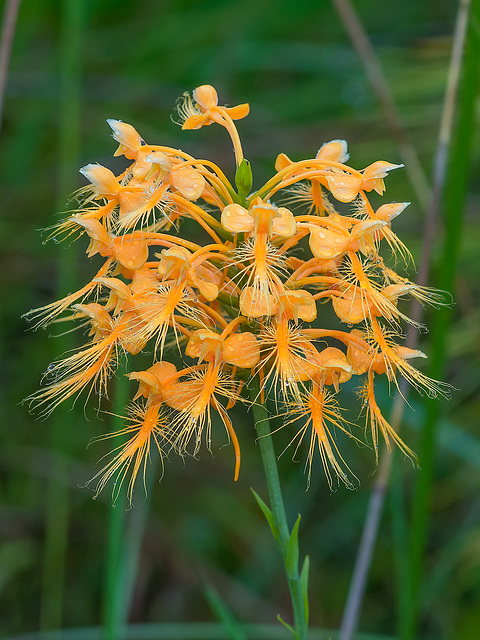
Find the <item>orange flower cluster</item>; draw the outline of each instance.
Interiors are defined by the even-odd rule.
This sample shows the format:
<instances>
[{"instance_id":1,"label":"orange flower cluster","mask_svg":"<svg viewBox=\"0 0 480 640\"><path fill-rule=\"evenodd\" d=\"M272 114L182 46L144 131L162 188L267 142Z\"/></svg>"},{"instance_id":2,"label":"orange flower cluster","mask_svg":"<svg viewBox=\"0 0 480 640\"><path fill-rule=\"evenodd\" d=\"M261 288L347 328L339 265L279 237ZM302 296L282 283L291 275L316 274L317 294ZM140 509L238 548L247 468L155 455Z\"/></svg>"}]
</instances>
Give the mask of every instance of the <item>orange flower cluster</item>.
<instances>
[{"instance_id":1,"label":"orange flower cluster","mask_svg":"<svg viewBox=\"0 0 480 640\"><path fill-rule=\"evenodd\" d=\"M161 452L172 449L181 455L196 454L203 440L211 447L211 412L219 414L236 452L235 480L239 474L240 450L237 435L227 411L238 402L248 402L246 391L253 376L257 376L261 390L254 403L273 398L288 427L303 419L296 436L309 439L307 471L317 446L330 484L333 476L350 486L349 470L335 445L334 428L351 433L337 400L341 385L356 375L362 380L360 390L375 451L380 432L389 448L392 440L409 456L413 455L383 416L375 398L374 377L383 375L396 385L398 373L415 386L435 394L441 387L412 366L410 359L426 355L398 344L400 320L410 321L397 307L398 299L412 296L423 302L440 303L438 295L411 282L387 267L378 249L384 239L394 253L408 259L408 251L391 229L391 222L409 203L389 203L373 209L366 194L374 190L382 196L388 172L401 166L378 160L360 172L347 165L347 144L339 139L324 144L314 158L295 162L282 153L277 157L274 177L252 193L252 176L233 121L247 116L250 106L219 107L215 89L205 84L186 96L178 109L186 130L216 123L226 128L234 145L237 168L234 187L217 165L172 148L147 144L130 124L108 120L119 149L115 151L131 162L120 176L96 163L80 169L90 184L79 193L83 206L55 228L54 234L89 236L88 256L100 255L104 262L88 284L61 300L27 314L41 326L63 318L88 326L89 344L48 368L51 383L28 398L47 415L61 402L85 390L106 396L108 382L122 354L133 357L148 348L154 360L148 369L127 374L140 385L129 409L128 425L117 435L127 438L96 477L98 493L113 476L118 477L116 492L127 477L130 500L138 472L144 469L152 441ZM343 328L323 329L315 323L324 302L329 302ZM198 225L198 243L184 238L178 233L185 218ZM166 358L167 345L175 341L184 364L180 369ZM339 213L336 203L352 203L348 214ZM281 197L295 210L304 205L302 214L280 205Z\"/></svg>"}]
</instances>

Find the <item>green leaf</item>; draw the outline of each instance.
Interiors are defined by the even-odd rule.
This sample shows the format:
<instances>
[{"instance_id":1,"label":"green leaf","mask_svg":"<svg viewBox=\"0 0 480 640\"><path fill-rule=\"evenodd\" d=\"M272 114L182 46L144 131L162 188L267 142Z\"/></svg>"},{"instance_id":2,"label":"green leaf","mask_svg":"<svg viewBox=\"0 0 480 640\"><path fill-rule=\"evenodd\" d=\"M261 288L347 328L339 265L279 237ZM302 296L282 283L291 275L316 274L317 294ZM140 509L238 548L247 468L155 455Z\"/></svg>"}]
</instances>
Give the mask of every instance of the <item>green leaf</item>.
<instances>
[{"instance_id":1,"label":"green leaf","mask_svg":"<svg viewBox=\"0 0 480 640\"><path fill-rule=\"evenodd\" d=\"M238 167L235 176L235 183L239 194L244 200L252 190L253 179L250 162L244 158L241 163Z\"/></svg>"},{"instance_id":2,"label":"green leaf","mask_svg":"<svg viewBox=\"0 0 480 640\"><path fill-rule=\"evenodd\" d=\"M285 564L287 575L289 579L293 579L297 575L298 569L299 554L298 541L298 531L301 519L301 515L299 515L290 535L287 547L285 560Z\"/></svg>"},{"instance_id":3,"label":"green leaf","mask_svg":"<svg viewBox=\"0 0 480 640\"><path fill-rule=\"evenodd\" d=\"M247 640L247 636L238 623L222 598L215 588L207 583L204 588L204 595L213 613L224 628L226 636L230 640Z\"/></svg>"},{"instance_id":4,"label":"green leaf","mask_svg":"<svg viewBox=\"0 0 480 640\"><path fill-rule=\"evenodd\" d=\"M307 627L308 627L309 615L308 589L309 574L310 564L309 556L307 555L304 560L300 576L301 587L304 605L305 615Z\"/></svg>"},{"instance_id":5,"label":"green leaf","mask_svg":"<svg viewBox=\"0 0 480 640\"><path fill-rule=\"evenodd\" d=\"M244 198L243 198L232 189L229 185L224 185L226 186L229 193L235 203L240 204L242 205L244 202Z\"/></svg>"},{"instance_id":6,"label":"green leaf","mask_svg":"<svg viewBox=\"0 0 480 640\"><path fill-rule=\"evenodd\" d=\"M299 636L298 635L292 626L283 620L280 615L277 615L277 618L280 623L291 632L296 640L299 640Z\"/></svg>"},{"instance_id":7,"label":"green leaf","mask_svg":"<svg viewBox=\"0 0 480 640\"><path fill-rule=\"evenodd\" d=\"M258 504L266 518L271 530L274 537L278 545L278 531L274 521L273 515L271 510L255 491L252 487L251 490Z\"/></svg>"}]
</instances>

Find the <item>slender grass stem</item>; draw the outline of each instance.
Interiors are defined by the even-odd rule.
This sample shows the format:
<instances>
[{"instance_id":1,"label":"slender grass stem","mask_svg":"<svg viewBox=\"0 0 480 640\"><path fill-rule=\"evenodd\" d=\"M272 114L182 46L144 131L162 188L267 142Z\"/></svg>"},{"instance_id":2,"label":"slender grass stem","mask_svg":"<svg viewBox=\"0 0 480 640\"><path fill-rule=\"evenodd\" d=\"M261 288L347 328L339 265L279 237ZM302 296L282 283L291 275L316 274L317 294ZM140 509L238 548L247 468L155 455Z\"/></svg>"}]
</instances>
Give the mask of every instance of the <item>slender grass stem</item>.
<instances>
[{"instance_id":1,"label":"slender grass stem","mask_svg":"<svg viewBox=\"0 0 480 640\"><path fill-rule=\"evenodd\" d=\"M407 170L410 181L423 208L426 208L430 198L430 186L416 151L403 124L377 56L351 0L331 0L335 7L364 66L365 71L392 135L396 142L401 156Z\"/></svg>"},{"instance_id":2,"label":"slender grass stem","mask_svg":"<svg viewBox=\"0 0 480 640\"><path fill-rule=\"evenodd\" d=\"M127 625L141 545L146 524L150 504L149 491L155 477L156 463L152 462L146 474L145 486L147 493L145 501L136 508L127 512L127 505L125 491L120 491L113 504L110 512L107 545L107 559L104 598L104 640L117 640L124 635ZM129 397L129 383L125 375L121 375L125 370L125 366L115 381L115 415L113 427L120 429L122 425L122 420L119 416L126 405Z\"/></svg>"},{"instance_id":3,"label":"slender grass stem","mask_svg":"<svg viewBox=\"0 0 480 640\"><path fill-rule=\"evenodd\" d=\"M148 518L150 506L151 487L152 487L158 465L152 460L147 471L145 483L147 494L145 500L128 513L128 518L125 529L120 580L120 586L121 592L119 598L124 623L127 622L132 600L141 547Z\"/></svg>"},{"instance_id":4,"label":"slender grass stem","mask_svg":"<svg viewBox=\"0 0 480 640\"><path fill-rule=\"evenodd\" d=\"M270 429L269 414L265 406L257 403L259 390L258 380L256 379L251 392L253 412L260 450L269 494L271 510L276 531L276 541L285 566L292 604L294 619L294 626L298 640L307 640L307 615L298 566L298 559L293 571L289 571L287 567L287 557L291 535L288 525L278 471L277 461Z\"/></svg>"},{"instance_id":5,"label":"slender grass stem","mask_svg":"<svg viewBox=\"0 0 480 640\"><path fill-rule=\"evenodd\" d=\"M126 499L124 491L120 491L113 504L109 516L107 546L107 557L104 598L104 640L117 640L123 636L124 627L126 616L125 606L123 595L123 566L125 561L124 550L124 538L126 514ZM113 429L120 430L123 421L120 416L128 401L129 381L123 374L126 367L120 367L114 386L114 406Z\"/></svg>"},{"instance_id":6,"label":"slender grass stem","mask_svg":"<svg viewBox=\"0 0 480 640\"><path fill-rule=\"evenodd\" d=\"M436 233L440 199L446 176L445 166L449 158L448 149L453 124L454 110L464 34L467 22L469 0L463 0L459 8L448 84L446 92L434 173L434 186L425 224L422 246L422 256L417 283L424 286L428 280L430 260L430 249ZM422 469L419 475L417 493L414 505L412 537L413 542L409 566L401 578L402 588L408 589L408 593L398 594L402 619L400 625L403 638L414 638L414 610L419 605L411 600L417 598L421 572L421 561L425 540L428 500L432 478L433 453L435 436L435 418L431 414L429 427L425 431L419 453ZM391 468L390 456L385 455L381 460L379 474L373 489L364 524L364 530L360 544L343 618L340 636L341 640L351 640L355 634L372 556L380 522L380 518ZM405 400L408 394L408 385L402 384L400 393L393 404L391 423L396 430L401 424ZM460 189L460 197L465 195L465 176L468 163L468 152L461 151L462 180L455 182ZM450 216L456 227L454 235L456 242L446 238L446 246L450 247L451 243L458 247L458 199ZM471 77L474 73L478 74L478 64L472 63L468 80L464 78L465 87L474 87L473 94L477 93L478 82ZM444 264L451 278L453 278L455 261L446 250ZM414 301L410 315L417 321L421 319L422 307ZM408 347L414 348L418 339L417 333L410 330L406 343ZM434 343L434 360L444 358L443 342L439 346ZM447 325L443 324L437 342L444 339L447 332ZM444 279L440 284L441 288L451 289L451 280ZM431 412L437 412L438 402L430 402ZM449 316L449 310L438 311L437 317ZM433 371L433 377L441 377L441 370ZM467 150L471 139L471 125L469 139L464 141ZM450 160L451 166L455 166L455 152ZM455 148L459 151L464 149L457 142ZM470 90L468 105L473 104ZM467 111L472 119L472 108ZM470 59L475 60L473 53ZM416 582L417 588L412 588Z\"/></svg>"},{"instance_id":7,"label":"slender grass stem","mask_svg":"<svg viewBox=\"0 0 480 640\"><path fill-rule=\"evenodd\" d=\"M124 538L125 516L126 500L122 492L112 506L109 516L107 547L107 560L104 602L104 640L114 640L123 637L124 613L122 609L122 599L119 581L121 573L123 544Z\"/></svg>"},{"instance_id":8,"label":"slender grass stem","mask_svg":"<svg viewBox=\"0 0 480 640\"><path fill-rule=\"evenodd\" d=\"M480 53L479 39L475 27L480 18L480 0L475 0L463 0L459 7L452 65L455 82L449 83L451 93L456 95L460 74L464 44L466 38L465 54L463 58L463 75L461 84L458 122L450 156L445 158L443 172L446 176L443 204L445 213L445 238L438 286L450 292L453 288L462 230L462 218L467 190L472 146L472 135L475 119L475 102L478 95L480 76L478 61ZM410 562L412 577L412 594L414 616L407 638L416 638L416 628L420 610L420 591L423 568L423 561L428 531L428 517L434 470L439 407L437 403L427 399L425 421L423 427L419 453L423 471L418 477L415 489L411 534L412 544ZM444 308L439 310L434 319L431 333L432 355L430 374L434 377L442 377L445 365L445 345L452 314L450 309ZM450 132L442 132L440 140L443 146L449 146ZM454 112L452 104L449 111L450 125L444 124L442 130L452 128ZM446 170L447 158L449 162Z\"/></svg>"},{"instance_id":9,"label":"slender grass stem","mask_svg":"<svg viewBox=\"0 0 480 640\"><path fill-rule=\"evenodd\" d=\"M1 34L0 39L0 131L2 126L3 114L3 109L8 72L10 57L15 31L19 7L21 0L7 0L4 5L4 9Z\"/></svg>"},{"instance_id":10,"label":"slender grass stem","mask_svg":"<svg viewBox=\"0 0 480 640\"><path fill-rule=\"evenodd\" d=\"M371 562L379 528L390 473L391 463L391 455L384 455L381 459L378 474L371 493L368 505L363 528L347 598L342 618L339 640L353 640L358 623L360 611L366 587Z\"/></svg>"},{"instance_id":11,"label":"slender grass stem","mask_svg":"<svg viewBox=\"0 0 480 640\"><path fill-rule=\"evenodd\" d=\"M77 163L79 152L79 138L80 82L81 74L79 66L82 29L82 3L69 0L63 4L60 42L61 78L61 85L59 111L58 174L57 209L63 209L68 195L74 188L72 181L73 168ZM63 611L64 580L68 533L69 511L69 491L67 482L61 481L69 473L63 456L54 456L46 492L45 521L45 538L42 579L41 624L42 629L52 629L61 626ZM71 414L63 407L52 419L50 439L50 445L53 451L64 452L69 448L65 425L72 422ZM60 298L67 291L75 289L76 271L76 262L69 253L68 258L65 253L59 257L58 272L58 290ZM57 347L64 352L72 348L72 340L70 334L58 337Z\"/></svg>"},{"instance_id":12,"label":"slender grass stem","mask_svg":"<svg viewBox=\"0 0 480 640\"><path fill-rule=\"evenodd\" d=\"M400 638L405 638L409 622L412 617L412 606L410 594L411 590L411 574L409 565L405 560L409 555L409 533L401 468L401 461L397 451L393 451L390 458L392 467L390 487L390 500L392 527L394 542L395 564L395 574L397 582L398 618L398 634Z\"/></svg>"}]
</instances>

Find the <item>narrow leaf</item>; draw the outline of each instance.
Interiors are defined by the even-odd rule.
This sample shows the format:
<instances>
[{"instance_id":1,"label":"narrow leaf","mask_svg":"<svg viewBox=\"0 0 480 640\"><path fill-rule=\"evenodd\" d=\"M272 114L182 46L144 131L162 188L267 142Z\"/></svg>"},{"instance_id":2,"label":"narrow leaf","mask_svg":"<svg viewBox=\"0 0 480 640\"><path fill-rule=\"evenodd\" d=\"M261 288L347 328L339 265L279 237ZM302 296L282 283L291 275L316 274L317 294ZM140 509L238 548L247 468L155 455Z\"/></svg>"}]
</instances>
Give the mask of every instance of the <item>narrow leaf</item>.
<instances>
[{"instance_id":1,"label":"narrow leaf","mask_svg":"<svg viewBox=\"0 0 480 640\"><path fill-rule=\"evenodd\" d=\"M217 590L210 584L206 584L204 588L204 595L213 613L224 629L226 637L230 640L246 640L247 637L236 620L223 599L221 597Z\"/></svg>"},{"instance_id":2,"label":"narrow leaf","mask_svg":"<svg viewBox=\"0 0 480 640\"><path fill-rule=\"evenodd\" d=\"M291 579L298 575L299 548L298 547L298 532L301 516L299 515L290 535L286 552L285 565L288 578Z\"/></svg>"},{"instance_id":3,"label":"narrow leaf","mask_svg":"<svg viewBox=\"0 0 480 640\"><path fill-rule=\"evenodd\" d=\"M299 636L298 635L292 626L283 620L280 615L277 615L277 618L280 623L292 633L295 639L295 640L299 640Z\"/></svg>"},{"instance_id":4,"label":"narrow leaf","mask_svg":"<svg viewBox=\"0 0 480 640\"><path fill-rule=\"evenodd\" d=\"M278 545L278 531L275 524L272 512L265 502L263 501L253 488L250 488L259 506L266 518L271 530L274 537Z\"/></svg>"},{"instance_id":5,"label":"narrow leaf","mask_svg":"<svg viewBox=\"0 0 480 640\"><path fill-rule=\"evenodd\" d=\"M304 560L300 576L301 587L304 605L305 614L306 622L308 628L309 616L308 588L310 564L309 556L307 555Z\"/></svg>"}]
</instances>

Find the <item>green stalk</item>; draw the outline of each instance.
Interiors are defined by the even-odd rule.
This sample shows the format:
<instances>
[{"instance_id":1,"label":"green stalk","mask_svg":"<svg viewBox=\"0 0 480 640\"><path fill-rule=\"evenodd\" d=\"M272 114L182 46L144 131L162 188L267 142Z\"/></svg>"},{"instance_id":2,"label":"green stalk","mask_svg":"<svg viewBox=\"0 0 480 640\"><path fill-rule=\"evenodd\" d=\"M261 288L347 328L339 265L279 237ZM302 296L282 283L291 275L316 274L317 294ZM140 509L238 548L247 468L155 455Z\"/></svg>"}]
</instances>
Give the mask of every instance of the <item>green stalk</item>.
<instances>
[{"instance_id":1,"label":"green stalk","mask_svg":"<svg viewBox=\"0 0 480 640\"><path fill-rule=\"evenodd\" d=\"M151 460L149 468L147 469L145 482L146 492L146 498L134 509L129 511L125 529L124 540L121 557L120 569L118 579L118 599L123 623L127 623L134 586L137 573L140 552L148 517L151 501L151 489L154 483L157 467L157 461Z\"/></svg>"},{"instance_id":2,"label":"green stalk","mask_svg":"<svg viewBox=\"0 0 480 640\"><path fill-rule=\"evenodd\" d=\"M398 630L399 638L403 640L408 636L408 629L413 615L411 597L411 576L409 563L405 561L409 554L409 532L406 511L403 481L398 451L394 450L391 454L391 464L390 501L393 530L395 569L395 575L397 582Z\"/></svg>"},{"instance_id":3,"label":"green stalk","mask_svg":"<svg viewBox=\"0 0 480 640\"><path fill-rule=\"evenodd\" d=\"M133 588L137 572L138 560L150 504L150 488L153 482L157 465L152 460L146 475L146 498L136 509L127 511L125 488L120 491L110 510L107 546L107 557L104 598L104 632L103 636L105 640L117 640L124 636L127 625ZM124 410L129 398L129 382L124 374L127 366L119 367L118 377L115 381L114 414L113 427L115 431L122 427L122 420L119 416Z\"/></svg>"},{"instance_id":4,"label":"green stalk","mask_svg":"<svg viewBox=\"0 0 480 640\"><path fill-rule=\"evenodd\" d=\"M64 454L69 449L68 432L72 427L72 414L64 407L60 407L54 415L51 422L50 447L52 454L51 472L46 489L45 522L45 535L40 616L41 629L52 629L60 627L62 622L65 564L67 545L69 513L68 467ZM57 202L57 210L64 210L65 202L75 185L73 178L79 155L80 87L81 72L80 67L80 57L82 26L82 4L72 0L68 0L63 4L60 42L61 78L61 88L59 110L58 152L59 158ZM76 261L71 253L60 254L58 265L58 298L75 289L76 271ZM65 352L73 347L71 335L59 336L57 343L60 352Z\"/></svg>"},{"instance_id":5,"label":"green stalk","mask_svg":"<svg viewBox=\"0 0 480 640\"><path fill-rule=\"evenodd\" d=\"M254 494L270 525L283 561L290 591L294 620L294 635L299 640L307 640L308 610L306 591L306 585L303 579L307 571L303 571L301 576L298 567L298 532L299 518L290 533L288 525L278 471L277 462L269 422L269 414L265 406L257 403L259 392L258 378L255 378L251 390L252 408L267 485L270 501L270 510L255 493ZM289 626L279 619L285 626Z\"/></svg>"},{"instance_id":6,"label":"green stalk","mask_svg":"<svg viewBox=\"0 0 480 640\"><path fill-rule=\"evenodd\" d=\"M459 251L462 229L462 217L468 184L474 125L475 121L475 105L480 79L478 25L480 21L480 0L474 0L471 4L460 92L459 112L456 133L453 139L443 200L445 212L445 239L439 280L436 284L441 289L452 292ZM409 638L416 637L417 620L421 606L420 595L423 568L423 559L428 531L428 517L434 470L438 423L439 406L438 401L426 400L426 413L419 453L423 472L418 475L413 507L412 532L412 547L410 561L412 576L412 598L416 615L411 628ZM442 378L445 365L445 347L452 316L451 308L445 307L435 313L431 334L432 338L431 345L432 359L429 374L436 379Z\"/></svg>"},{"instance_id":7,"label":"green stalk","mask_svg":"<svg viewBox=\"0 0 480 640\"><path fill-rule=\"evenodd\" d=\"M125 559L124 554L124 534L126 515L126 504L125 491L121 489L110 510L108 528L107 551L107 558L104 599L104 640L117 640L123 636L125 622L127 614L123 596L124 592L122 576ZM126 370L126 366L120 366L115 380L114 391L114 416L112 421L113 431L121 429L123 420L121 416L128 401L129 381L124 374Z\"/></svg>"}]
</instances>

